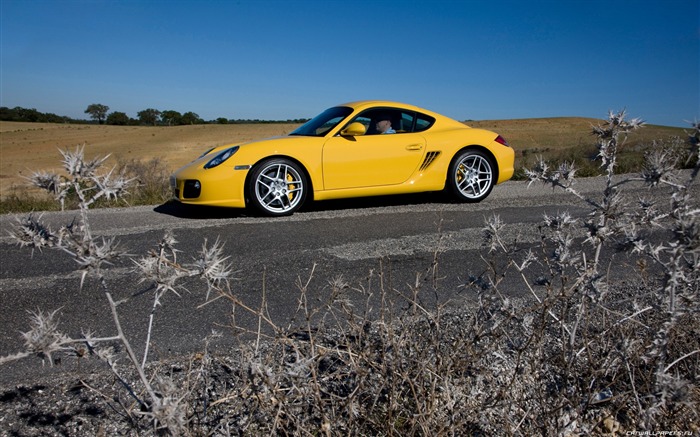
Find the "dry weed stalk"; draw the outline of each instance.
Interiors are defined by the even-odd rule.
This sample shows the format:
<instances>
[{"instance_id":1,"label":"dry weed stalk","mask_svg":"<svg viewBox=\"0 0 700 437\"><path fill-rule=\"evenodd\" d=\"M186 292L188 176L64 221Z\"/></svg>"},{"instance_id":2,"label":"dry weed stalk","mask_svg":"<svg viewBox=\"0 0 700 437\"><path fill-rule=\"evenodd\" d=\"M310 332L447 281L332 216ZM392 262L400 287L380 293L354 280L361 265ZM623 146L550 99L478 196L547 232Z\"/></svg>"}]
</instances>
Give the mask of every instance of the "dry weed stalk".
<instances>
[{"instance_id":1,"label":"dry weed stalk","mask_svg":"<svg viewBox=\"0 0 700 437\"><path fill-rule=\"evenodd\" d=\"M156 250L135 262L135 271L141 275L141 281L153 284L153 303L148 326L146 343L141 361L122 329L118 308L122 301L115 301L103 274L103 269L117 258L129 255L119 249L114 239L98 239L92 235L88 212L90 207L102 197L112 201L125 194L130 180L121 175L113 176L114 169L104 173L98 173L107 156L87 161L84 156L84 145L72 151L61 151L64 167L68 176L36 172L29 178L36 186L53 192L62 205L71 192L79 199L79 218L55 232L32 215L20 220L13 236L20 245L34 249L52 248L64 251L76 260L82 273L80 287L89 275L98 280L110 309L117 334L113 336L97 338L89 332L76 340L59 331L55 318L57 311L47 313L40 310L31 313L31 329L24 334L27 352L0 358L0 363L16 360L31 354L39 355L53 364L53 355L68 352L81 357L87 352L106 362L109 367L141 408L140 414L148 418L156 429L166 429L175 436L187 430L185 394L175 394L175 386L160 378L154 386L146 371L154 315L163 295L169 291L176 293L182 278L201 277L209 288L219 287L228 280L231 271L219 240L210 246L205 243L199 255L190 266L177 263L174 237L167 231ZM109 343L121 343L145 393L140 396L133 382L129 382L117 365L116 356Z\"/></svg>"},{"instance_id":2,"label":"dry weed stalk","mask_svg":"<svg viewBox=\"0 0 700 437\"><path fill-rule=\"evenodd\" d=\"M327 302L313 302L309 299L315 268L296 284L299 294L295 318L288 326L280 326L269 316L264 271L261 302L257 308L240 300L230 288L231 269L220 242L205 245L191 264L181 263L174 236L166 234L155 250L135 262L135 268L154 289L148 334L163 294L184 291L183 280L198 277L206 284L205 302L199 307L227 302L232 306L232 332L252 336L253 341L242 341L236 355L217 359L205 352L183 372L185 380L179 387L169 377L154 381L146 376L148 341L139 360L120 328L118 310L101 275L101 267L117 254L113 242L91 247L87 215L81 210L81 221L55 233L32 216L21 222L16 236L22 245L34 248L55 247L86 260L83 272L100 278L118 331L114 337L70 339L58 331L54 313L34 313L34 327L26 335L27 351L0 359L0 363L37 354L51 362L53 355L82 346L107 362L139 405L138 411L120 402L138 433L144 416L153 432L177 435L551 435L613 434L625 430L693 430L697 423L699 350L697 344L700 272L698 206L687 192L699 174L697 165L687 181L680 181L666 153L650 154L641 178L651 186L671 189L671 202L666 206L641 198L634 213L614 176L616 153L625 134L643 125L620 112L593 130L599 140L599 156L607 173L601 198L586 197L575 189L575 166L566 164L553 171L542 161L527 173L531 183L539 181L567 191L592 208L587 219L574 219L567 211L545 216L540 227L542 244L532 248L502 238L505 223L498 217L490 217L484 226L485 272L470 276L464 291L474 293L475 305L457 307L441 300L438 292L440 248L436 248L430 268L404 291L393 286L383 259L362 284L348 284L343 277L332 278L326 285ZM636 256L641 286L620 288L609 275L629 260L621 251ZM130 381L117 366L110 342L121 342L137 375L138 385ZM527 297L513 298L503 291L511 275L526 288ZM236 323L237 310L256 316L257 328L246 329ZM691 136L692 155L700 154L698 122ZM429 310L422 300L428 292L439 302ZM41 177L45 187L56 187L55 177Z\"/></svg>"},{"instance_id":3,"label":"dry weed stalk","mask_svg":"<svg viewBox=\"0 0 700 437\"><path fill-rule=\"evenodd\" d=\"M522 275L522 265L531 264L533 251L527 251L523 257L519 248L496 244L499 219L493 217L487 224L490 250L506 255L538 303L531 309L542 322L541 329L547 334L528 338L546 359L546 368L554 383L544 404L557 418L550 432L601 432L606 418L633 429L679 429L697 419L698 347L691 339L696 336L699 295L700 211L687 189L696 182L697 167L686 182L680 182L673 156L662 151L648 153L644 169L638 178L627 178L621 182L614 181L617 152L626 134L643 126L639 119L628 120L623 112L610 114L607 122L592 129L598 139L599 155L606 177L601 199L586 197L575 190L575 168L568 164L552 172L543 160L527 173L530 183L539 182L565 189L593 208L583 224L583 238L576 240L578 225L566 213L545 217L542 226L542 256L538 258L546 273L532 282ZM621 251L640 258L645 270L657 272L657 281L624 294L611 283L610 270L622 268L616 258ZM666 208L652 201L640 199L638 211L628 212L631 203L620 190L625 183L641 180L651 187L669 186L671 201ZM599 423L585 423L592 416L601 418ZM691 138L698 136L696 123ZM697 141L690 141L691 147L697 148Z\"/></svg>"}]
</instances>

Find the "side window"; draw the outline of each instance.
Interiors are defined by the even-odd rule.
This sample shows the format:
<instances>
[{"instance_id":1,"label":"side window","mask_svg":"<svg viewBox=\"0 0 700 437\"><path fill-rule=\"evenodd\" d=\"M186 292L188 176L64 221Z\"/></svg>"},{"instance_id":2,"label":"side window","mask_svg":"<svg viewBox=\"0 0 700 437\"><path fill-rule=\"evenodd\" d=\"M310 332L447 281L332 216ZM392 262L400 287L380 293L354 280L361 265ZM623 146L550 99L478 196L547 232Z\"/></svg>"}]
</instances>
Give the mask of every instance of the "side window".
<instances>
[{"instance_id":1,"label":"side window","mask_svg":"<svg viewBox=\"0 0 700 437\"><path fill-rule=\"evenodd\" d=\"M435 121L434 118L424 114L416 114L416 122L414 132L419 132L424 131L428 129L432 126Z\"/></svg>"},{"instance_id":2,"label":"side window","mask_svg":"<svg viewBox=\"0 0 700 437\"><path fill-rule=\"evenodd\" d=\"M370 117L368 117L366 113L364 113L355 118L352 122L357 122L362 123L365 127L367 132L371 131L370 130L370 126L372 121Z\"/></svg>"},{"instance_id":3,"label":"side window","mask_svg":"<svg viewBox=\"0 0 700 437\"><path fill-rule=\"evenodd\" d=\"M396 127L397 133L408 133L414 131L414 120L415 118L413 113L402 112L400 118L399 125Z\"/></svg>"},{"instance_id":4,"label":"side window","mask_svg":"<svg viewBox=\"0 0 700 437\"><path fill-rule=\"evenodd\" d=\"M411 111L403 111L393 108L375 108L363 112L354 118L351 122L358 122L363 124L366 128L366 135L376 135L382 133L379 129L382 127L377 123L387 120L390 122L390 128L395 134L417 132L426 130L436 121L431 117L423 114L419 114Z\"/></svg>"},{"instance_id":5,"label":"side window","mask_svg":"<svg viewBox=\"0 0 700 437\"><path fill-rule=\"evenodd\" d=\"M386 108L375 108L363 112L353 119L351 122L358 122L363 124L366 128L366 135L375 135L383 133L380 129L386 129L385 123L388 121L393 132L389 132L394 134L397 130L395 126L399 123L400 117L400 112L394 109Z\"/></svg>"}]
</instances>

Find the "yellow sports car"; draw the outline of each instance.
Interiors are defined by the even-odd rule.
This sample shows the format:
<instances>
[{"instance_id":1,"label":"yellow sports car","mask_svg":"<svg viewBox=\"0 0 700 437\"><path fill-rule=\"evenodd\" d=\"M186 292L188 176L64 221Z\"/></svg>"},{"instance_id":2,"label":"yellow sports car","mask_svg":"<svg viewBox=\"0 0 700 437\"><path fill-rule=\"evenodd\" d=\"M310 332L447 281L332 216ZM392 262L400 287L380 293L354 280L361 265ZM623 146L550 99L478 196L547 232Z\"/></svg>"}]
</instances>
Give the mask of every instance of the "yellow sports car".
<instances>
[{"instance_id":1,"label":"yellow sports car","mask_svg":"<svg viewBox=\"0 0 700 437\"><path fill-rule=\"evenodd\" d=\"M318 201L343 198L449 190L461 202L478 202L487 197L495 184L511 179L514 171L514 151L500 135L490 131L470 128L462 123L418 107L387 101L360 101L340 105L328 109L287 135L243 144L232 144L213 148L194 161L175 172L170 179L175 198L182 203L240 208L251 207L266 215L275 216L289 215L296 211L308 200Z\"/></svg>"}]
</instances>

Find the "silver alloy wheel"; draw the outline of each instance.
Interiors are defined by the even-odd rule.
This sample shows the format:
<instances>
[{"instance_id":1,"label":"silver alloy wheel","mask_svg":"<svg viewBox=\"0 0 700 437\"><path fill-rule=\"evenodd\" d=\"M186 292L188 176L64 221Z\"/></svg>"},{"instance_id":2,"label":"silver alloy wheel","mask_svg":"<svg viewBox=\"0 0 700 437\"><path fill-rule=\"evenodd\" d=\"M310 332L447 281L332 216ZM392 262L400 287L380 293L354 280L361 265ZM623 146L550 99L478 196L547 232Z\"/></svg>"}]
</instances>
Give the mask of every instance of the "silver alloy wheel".
<instances>
[{"instance_id":1,"label":"silver alloy wheel","mask_svg":"<svg viewBox=\"0 0 700 437\"><path fill-rule=\"evenodd\" d=\"M481 200L487 196L490 192L494 182L494 174L492 165L488 158L478 151L471 151L461 155L454 164L452 175L454 186L456 193L468 201L476 201Z\"/></svg>"},{"instance_id":2,"label":"silver alloy wheel","mask_svg":"<svg viewBox=\"0 0 700 437\"><path fill-rule=\"evenodd\" d=\"M263 167L255 173L254 188L254 197L256 202L256 206L264 212L273 215L282 215L292 213L300 206L304 198L305 182L299 170L289 162L285 160L280 160L263 164Z\"/></svg>"}]
</instances>

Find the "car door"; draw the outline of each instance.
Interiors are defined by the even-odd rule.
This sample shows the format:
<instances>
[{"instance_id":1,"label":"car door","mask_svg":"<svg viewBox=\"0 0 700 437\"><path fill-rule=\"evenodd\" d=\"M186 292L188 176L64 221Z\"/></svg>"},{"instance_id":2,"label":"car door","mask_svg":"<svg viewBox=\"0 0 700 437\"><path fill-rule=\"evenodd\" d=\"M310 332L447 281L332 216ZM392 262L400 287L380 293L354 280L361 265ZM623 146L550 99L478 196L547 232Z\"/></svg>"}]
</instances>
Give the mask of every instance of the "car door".
<instances>
[{"instance_id":1,"label":"car door","mask_svg":"<svg viewBox=\"0 0 700 437\"><path fill-rule=\"evenodd\" d=\"M349 137L339 136L332 137L325 143L323 151L323 168L324 186L326 190L394 185L400 184L408 180L421 163L425 150L425 140L420 134L410 133L396 133L390 134L353 136Z\"/></svg>"}]
</instances>

